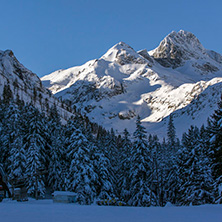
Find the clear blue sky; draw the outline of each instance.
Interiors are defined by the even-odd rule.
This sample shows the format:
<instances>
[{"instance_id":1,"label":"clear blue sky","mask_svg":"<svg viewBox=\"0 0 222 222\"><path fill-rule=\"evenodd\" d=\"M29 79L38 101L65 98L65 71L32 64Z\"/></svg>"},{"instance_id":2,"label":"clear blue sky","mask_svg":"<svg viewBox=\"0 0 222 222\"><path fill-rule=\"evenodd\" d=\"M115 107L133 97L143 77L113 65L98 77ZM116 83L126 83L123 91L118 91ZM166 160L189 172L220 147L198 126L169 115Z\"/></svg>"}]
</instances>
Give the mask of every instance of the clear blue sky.
<instances>
[{"instance_id":1,"label":"clear blue sky","mask_svg":"<svg viewBox=\"0 0 222 222\"><path fill-rule=\"evenodd\" d=\"M124 41L136 50L145 48L150 50L158 46L159 42L169 33L173 30L178 31L182 29L192 32L197 36L205 48L214 50L222 54L222 0L216 0L141 0L45 0L0 0L0 50L12 49L20 62L40 76L47 74L58 69L67 68L77 65L81 65L87 61L101 56L111 47L119 41Z\"/></svg>"}]
</instances>

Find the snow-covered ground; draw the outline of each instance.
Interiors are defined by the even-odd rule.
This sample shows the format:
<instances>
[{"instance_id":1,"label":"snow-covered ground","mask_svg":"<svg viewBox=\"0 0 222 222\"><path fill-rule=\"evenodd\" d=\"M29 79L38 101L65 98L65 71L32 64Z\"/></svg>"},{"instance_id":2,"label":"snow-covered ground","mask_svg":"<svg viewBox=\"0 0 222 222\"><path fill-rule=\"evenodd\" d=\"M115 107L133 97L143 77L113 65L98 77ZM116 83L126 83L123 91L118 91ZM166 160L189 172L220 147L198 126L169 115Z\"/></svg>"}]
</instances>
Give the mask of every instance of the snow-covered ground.
<instances>
[{"instance_id":1,"label":"snow-covered ground","mask_svg":"<svg viewBox=\"0 0 222 222\"><path fill-rule=\"evenodd\" d=\"M133 222L202 222L221 222L222 214L222 205L210 205L186 207L181 207L167 206L163 208L159 207L141 208L143 207L126 207L104 206L90 205L92 206L84 206L73 204L65 204L53 203L52 200L30 200L24 203L8 200L4 200L0 205L0 221L5 222L69 222Z\"/></svg>"}]
</instances>

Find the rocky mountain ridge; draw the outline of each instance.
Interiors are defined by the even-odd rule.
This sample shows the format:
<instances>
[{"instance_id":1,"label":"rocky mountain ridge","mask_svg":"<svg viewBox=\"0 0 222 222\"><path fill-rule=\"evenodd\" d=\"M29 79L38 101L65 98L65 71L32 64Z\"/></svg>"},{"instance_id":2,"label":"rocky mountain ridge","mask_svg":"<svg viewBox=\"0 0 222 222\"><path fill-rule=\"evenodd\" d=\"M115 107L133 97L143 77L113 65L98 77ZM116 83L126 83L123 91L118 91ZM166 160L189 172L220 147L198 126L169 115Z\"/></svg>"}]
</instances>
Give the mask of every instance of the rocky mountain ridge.
<instances>
[{"instance_id":1,"label":"rocky mountain ridge","mask_svg":"<svg viewBox=\"0 0 222 222\"><path fill-rule=\"evenodd\" d=\"M101 58L90 61L81 66L75 67L65 70L60 70L41 78L44 85L56 96L68 101L89 117L91 121L97 122L107 128L113 127L117 132L121 132L125 127L132 131L134 130L136 116L140 115L147 130L158 131L160 123L172 113L184 109L194 101L210 87L222 82L222 56L216 52L205 49L194 34L181 30L182 31L170 33L160 44L157 48L151 51L143 50L137 52L131 47L125 43L121 42L115 45L104 54ZM205 95L207 101L209 96L214 98L208 102L210 107L204 107L205 113L210 114L216 106L212 101L216 101L219 93ZM199 125L207 121L207 115L200 120L194 117L189 120L191 124ZM190 114L183 115L184 122L189 118ZM179 126L181 132L186 130L188 127ZM175 124L179 123L179 116L175 117Z\"/></svg>"},{"instance_id":2,"label":"rocky mountain ridge","mask_svg":"<svg viewBox=\"0 0 222 222\"><path fill-rule=\"evenodd\" d=\"M214 51L208 50L205 49L195 35L189 32L183 31L185 30L181 30L177 33L174 31L164 38L164 39L157 48L149 52L152 57L162 65L165 67L169 67L176 68L184 65L186 61L191 60L203 60L203 64L205 62L202 66L198 66L202 72L214 72L219 70L217 66L212 65L216 62L222 64L222 56ZM195 68L195 63L193 65Z\"/></svg>"}]
</instances>

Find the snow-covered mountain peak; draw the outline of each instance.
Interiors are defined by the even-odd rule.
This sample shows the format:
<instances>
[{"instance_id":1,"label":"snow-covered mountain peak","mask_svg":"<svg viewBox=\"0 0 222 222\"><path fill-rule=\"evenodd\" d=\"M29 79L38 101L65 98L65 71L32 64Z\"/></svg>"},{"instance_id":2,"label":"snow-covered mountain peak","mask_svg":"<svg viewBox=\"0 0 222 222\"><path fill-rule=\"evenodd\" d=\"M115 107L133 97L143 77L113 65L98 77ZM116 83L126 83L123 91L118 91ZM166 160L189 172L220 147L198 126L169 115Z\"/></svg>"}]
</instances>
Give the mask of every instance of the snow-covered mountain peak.
<instances>
[{"instance_id":1,"label":"snow-covered mountain peak","mask_svg":"<svg viewBox=\"0 0 222 222\"><path fill-rule=\"evenodd\" d=\"M204 49L199 40L191 33L182 30L178 32L171 32L151 54L145 49L137 52L131 47L123 42L119 42L107 51L101 58L89 61L81 66L74 67L66 70L60 70L46 76L42 77L43 84L49 89L58 97L61 97L77 107L83 114L88 116L91 121L95 121L107 128L112 127L120 132L126 127L133 129L136 116L140 115L145 126L150 129L150 124L154 124L161 121L171 113L183 108L190 104L196 97L210 86L222 82L222 59L221 55L215 52ZM217 98L217 94L213 97Z\"/></svg>"},{"instance_id":2,"label":"snow-covered mountain peak","mask_svg":"<svg viewBox=\"0 0 222 222\"><path fill-rule=\"evenodd\" d=\"M133 48L124 42L122 42L122 41L118 43L111 47L107 52L109 52L117 50L117 51L122 50L127 50L134 51Z\"/></svg>"},{"instance_id":3,"label":"snow-covered mountain peak","mask_svg":"<svg viewBox=\"0 0 222 222\"><path fill-rule=\"evenodd\" d=\"M179 32L172 31L165 39L169 40L175 43L182 44L192 45L194 47L198 47L203 48L203 47L200 42L198 38L192 33L184 30L180 30Z\"/></svg>"},{"instance_id":4,"label":"snow-covered mountain peak","mask_svg":"<svg viewBox=\"0 0 222 222\"><path fill-rule=\"evenodd\" d=\"M120 41L119 43L115 44L112 48L112 49L116 48L114 49L125 49L123 48L128 49L133 49L133 48L129 46L129 45L124 42Z\"/></svg>"},{"instance_id":5,"label":"snow-covered mountain peak","mask_svg":"<svg viewBox=\"0 0 222 222\"><path fill-rule=\"evenodd\" d=\"M139 64L146 64L147 62L145 58L141 56L131 47L125 43L123 42L119 42L106 52L101 58L107 61L114 62L118 63L119 65L132 64L132 63Z\"/></svg>"},{"instance_id":6,"label":"snow-covered mountain peak","mask_svg":"<svg viewBox=\"0 0 222 222\"><path fill-rule=\"evenodd\" d=\"M180 32L176 32L174 31L172 32L163 39L158 47L150 52L150 55L154 57L159 63L165 67L169 67L176 68L181 66L184 65L184 64L186 60L196 59L203 59L207 54L205 49L202 45L198 39L193 33L182 30L178 31Z\"/></svg>"},{"instance_id":7,"label":"snow-covered mountain peak","mask_svg":"<svg viewBox=\"0 0 222 222\"><path fill-rule=\"evenodd\" d=\"M181 30L178 32L173 31L168 35L167 35L161 43L167 46L169 51L169 47L171 47L174 45L178 46L179 47L183 47L190 51L194 51L197 50L203 52L204 50L204 48L197 37L192 33L187 31Z\"/></svg>"}]
</instances>

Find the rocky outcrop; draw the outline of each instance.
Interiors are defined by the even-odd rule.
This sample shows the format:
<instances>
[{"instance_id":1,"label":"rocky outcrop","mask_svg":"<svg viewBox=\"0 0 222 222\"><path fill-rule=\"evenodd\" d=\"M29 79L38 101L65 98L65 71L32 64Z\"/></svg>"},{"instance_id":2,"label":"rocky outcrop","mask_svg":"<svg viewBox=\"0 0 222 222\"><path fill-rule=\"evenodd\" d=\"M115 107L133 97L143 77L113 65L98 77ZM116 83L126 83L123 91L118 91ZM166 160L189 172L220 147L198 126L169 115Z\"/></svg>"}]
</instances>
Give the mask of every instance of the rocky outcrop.
<instances>
[{"instance_id":1,"label":"rocky outcrop","mask_svg":"<svg viewBox=\"0 0 222 222\"><path fill-rule=\"evenodd\" d=\"M195 35L189 32L188 32L182 30L178 32L178 33L174 31L164 38L164 39L156 49L151 52L151 56L160 64L165 67L171 67L175 69L184 65L187 60L211 60L211 59L215 62L221 63L222 59L221 55L213 51L209 51L205 49ZM195 66L204 72L215 72L219 69L213 64L211 64L211 61L208 61L208 63L197 65Z\"/></svg>"}]
</instances>

